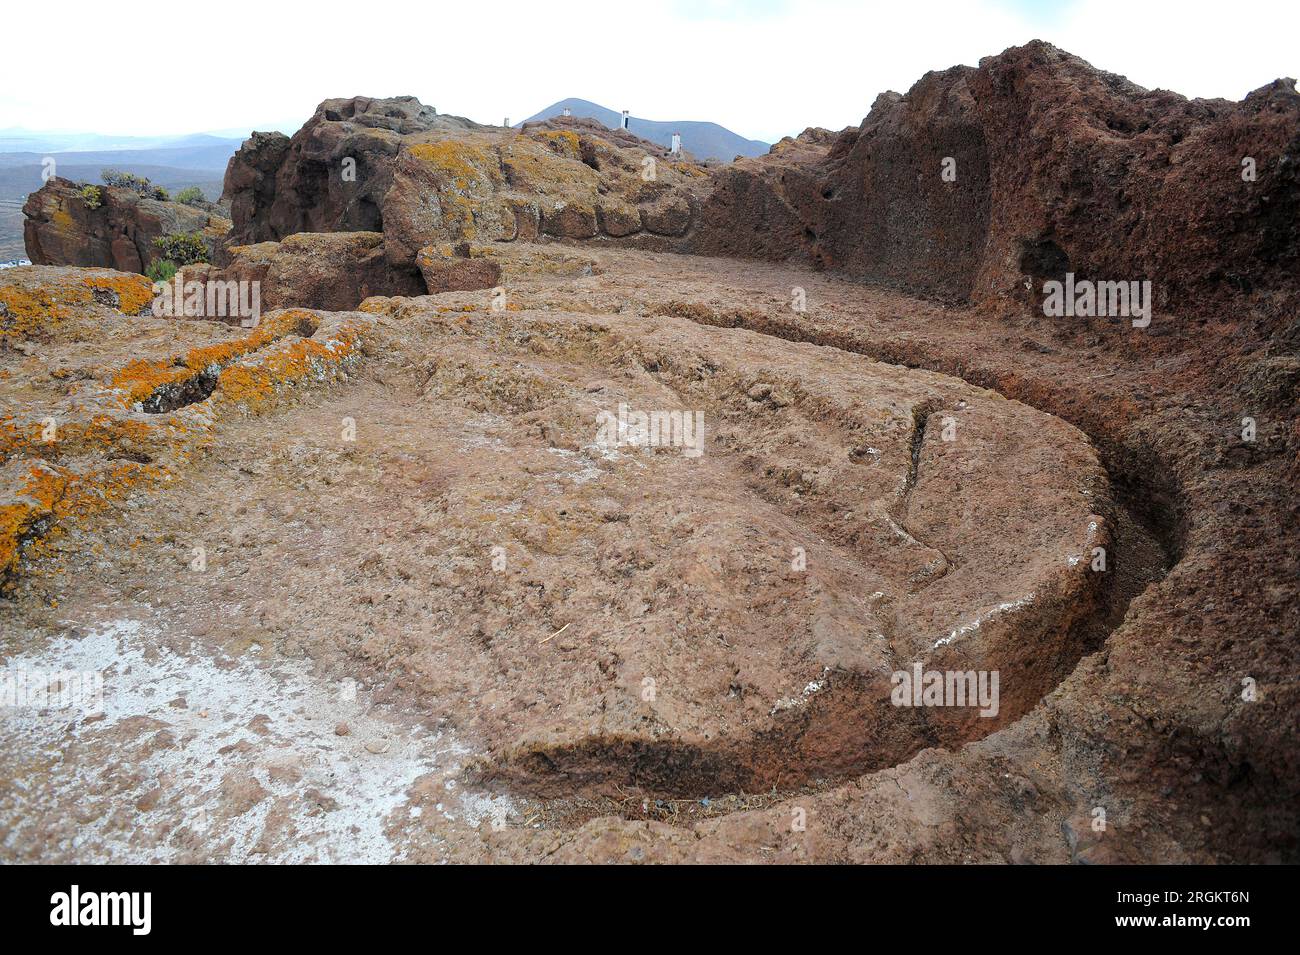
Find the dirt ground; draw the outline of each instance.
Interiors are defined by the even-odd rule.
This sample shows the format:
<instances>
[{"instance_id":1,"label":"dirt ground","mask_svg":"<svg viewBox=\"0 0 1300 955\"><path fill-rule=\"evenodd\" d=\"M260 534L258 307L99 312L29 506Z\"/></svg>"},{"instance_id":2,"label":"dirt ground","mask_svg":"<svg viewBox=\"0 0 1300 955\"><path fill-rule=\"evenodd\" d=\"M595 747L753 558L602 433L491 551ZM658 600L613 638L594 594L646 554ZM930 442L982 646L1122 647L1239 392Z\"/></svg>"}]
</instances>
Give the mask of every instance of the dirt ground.
<instances>
[{"instance_id":1,"label":"dirt ground","mask_svg":"<svg viewBox=\"0 0 1300 955\"><path fill-rule=\"evenodd\" d=\"M505 299L485 291L367 302L359 352L340 378L313 383L269 407L221 413L194 454L163 459L167 480L67 522L66 532L29 554L2 613L6 669L102 671L104 712L7 710L0 728L0 857L10 861L1038 861L1218 858L1232 828L1203 825L1196 786L1216 784L1212 766L1176 796L1152 796L1151 777L1186 772L1175 749L1154 758L1140 740L1175 702L1182 661L1160 646L1190 632L1160 620L1161 641L1146 639L1142 615L1176 615L1183 604L1158 593L1175 561L1197 560L1197 491L1155 440L1134 440L1177 411L1187 436L1213 414L1211 385L1194 404L1196 364L1172 339L1105 322L1063 327L1040 317L978 315L790 267L629 251L568 252L520 247L505 254ZM891 700L891 674L913 668L999 672L1000 710L897 707ZM1106 681L1126 656L1125 679L1163 680L1123 755L1112 744L1127 697ZM620 409L679 415L655 441L620 422ZM1247 820L1262 797L1246 785L1233 794ZM155 417L193 416L223 393L213 395ZM1110 836L1090 825L1096 806L1110 807Z\"/></svg>"}]
</instances>

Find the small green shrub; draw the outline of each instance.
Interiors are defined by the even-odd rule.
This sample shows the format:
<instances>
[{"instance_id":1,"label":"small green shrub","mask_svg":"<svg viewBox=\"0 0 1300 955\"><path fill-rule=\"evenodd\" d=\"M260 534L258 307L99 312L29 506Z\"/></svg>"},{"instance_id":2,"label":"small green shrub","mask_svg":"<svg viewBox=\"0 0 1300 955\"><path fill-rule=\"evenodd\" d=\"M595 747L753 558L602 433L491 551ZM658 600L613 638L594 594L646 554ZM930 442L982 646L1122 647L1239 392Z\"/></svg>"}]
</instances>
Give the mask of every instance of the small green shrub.
<instances>
[{"instance_id":1,"label":"small green shrub","mask_svg":"<svg viewBox=\"0 0 1300 955\"><path fill-rule=\"evenodd\" d=\"M81 196L88 209L97 209L103 204L102 199L102 192L97 186L88 184L81 187Z\"/></svg>"},{"instance_id":2,"label":"small green shrub","mask_svg":"<svg viewBox=\"0 0 1300 955\"><path fill-rule=\"evenodd\" d=\"M173 262L166 259L158 259L148 266L145 273L148 278L155 282L169 283L174 277L179 267Z\"/></svg>"},{"instance_id":3,"label":"small green shrub","mask_svg":"<svg viewBox=\"0 0 1300 955\"><path fill-rule=\"evenodd\" d=\"M197 233L170 233L154 239L153 244L163 259L169 260L179 266L208 261L209 250L201 235Z\"/></svg>"},{"instance_id":4,"label":"small green shrub","mask_svg":"<svg viewBox=\"0 0 1300 955\"><path fill-rule=\"evenodd\" d=\"M175 196L174 201L184 204L191 205L199 205L206 201L201 190L196 186L191 186L182 190Z\"/></svg>"},{"instance_id":5,"label":"small green shrub","mask_svg":"<svg viewBox=\"0 0 1300 955\"><path fill-rule=\"evenodd\" d=\"M142 193L146 190L152 188L151 182L146 178L140 177L130 173L105 168L101 173L101 178L106 186L126 188Z\"/></svg>"},{"instance_id":6,"label":"small green shrub","mask_svg":"<svg viewBox=\"0 0 1300 955\"><path fill-rule=\"evenodd\" d=\"M156 186L147 178L130 173L105 168L101 173L101 177L106 186L130 189L147 198L165 201L169 199L169 192L161 186Z\"/></svg>"}]
</instances>

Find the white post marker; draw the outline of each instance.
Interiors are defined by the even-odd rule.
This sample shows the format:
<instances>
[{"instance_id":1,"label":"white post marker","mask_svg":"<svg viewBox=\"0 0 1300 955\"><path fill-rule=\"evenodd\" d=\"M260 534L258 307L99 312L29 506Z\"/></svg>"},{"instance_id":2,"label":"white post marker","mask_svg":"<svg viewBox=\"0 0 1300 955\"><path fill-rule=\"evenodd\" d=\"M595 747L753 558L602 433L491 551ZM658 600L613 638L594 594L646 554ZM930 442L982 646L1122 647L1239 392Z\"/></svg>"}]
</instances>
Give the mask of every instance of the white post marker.
<instances>
[{"instance_id":1,"label":"white post marker","mask_svg":"<svg viewBox=\"0 0 1300 955\"><path fill-rule=\"evenodd\" d=\"M676 155L680 155L681 151L681 137L679 133L673 133L672 137L671 154Z\"/></svg>"},{"instance_id":2,"label":"white post marker","mask_svg":"<svg viewBox=\"0 0 1300 955\"><path fill-rule=\"evenodd\" d=\"M621 116L621 129L629 129L629 110L623 110Z\"/></svg>"}]
</instances>

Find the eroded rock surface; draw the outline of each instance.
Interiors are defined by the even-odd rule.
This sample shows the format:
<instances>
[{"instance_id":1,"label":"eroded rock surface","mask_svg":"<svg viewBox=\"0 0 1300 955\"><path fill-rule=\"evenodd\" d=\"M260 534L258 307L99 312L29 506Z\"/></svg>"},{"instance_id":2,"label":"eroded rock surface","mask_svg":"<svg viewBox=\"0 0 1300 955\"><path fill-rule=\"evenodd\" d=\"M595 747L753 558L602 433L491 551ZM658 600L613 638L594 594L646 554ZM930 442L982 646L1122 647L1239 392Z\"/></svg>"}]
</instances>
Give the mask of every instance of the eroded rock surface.
<instances>
[{"instance_id":1,"label":"eroded rock surface","mask_svg":"<svg viewBox=\"0 0 1300 955\"><path fill-rule=\"evenodd\" d=\"M531 804L613 798L629 786L662 799L819 785L904 761L921 748L978 738L1016 720L1061 678L1086 647L1078 626L1097 612L1102 578L1088 569L1090 548L1110 544L1111 507L1106 479L1087 440L1063 422L954 379L660 314L680 266L665 262L646 301L618 315L629 295L642 296L624 258L574 275L560 251L522 247L498 261L521 297L498 311L487 292L370 300L353 318L376 362L352 387L243 418L252 390L228 373L246 361L279 368L247 330L173 364L142 361L109 378L119 420L148 422L140 440L157 471L128 524L60 513L57 533L25 545L37 577L108 532L149 536L143 549L103 540L124 575L145 572L164 616L139 619L179 654L302 646L329 679L352 678L418 703L424 720L461 740L461 785L501 787ZM997 713L898 708L891 703L892 673L916 665L1002 671ZM233 824L281 790L255 759L208 805ZM90 634L124 633L115 621L80 617L124 581L106 568L60 596L61 616L80 618ZM620 408L701 416L701 432L679 420L651 447L633 431L598 432L601 411L618 421ZM211 393L155 412L127 406L132 396L170 395L216 365ZM330 314L276 313L263 333L320 339ZM86 739L137 747L138 726L85 727ZM159 442L199 423L205 454L185 464L195 442ZM165 786L149 801L173 813L194 802ZM213 511L217 473L242 475ZM211 574L188 567L200 537ZM42 466L68 467L71 459L36 449ZM257 619L213 610L252 602ZM279 855L294 842L269 830L264 835ZM246 559L269 571L246 574Z\"/></svg>"},{"instance_id":2,"label":"eroded rock surface","mask_svg":"<svg viewBox=\"0 0 1300 955\"><path fill-rule=\"evenodd\" d=\"M701 213L705 226L689 245L700 251L779 258L797 257L851 276L952 298L1038 300L1042 281L1072 272L1091 279L1152 280L1159 306L1206 314L1244 292L1279 315L1294 306L1296 262L1300 261L1300 99L1293 80L1277 80L1237 102L1187 99L1172 92L1147 90L1039 40L981 60L979 68L959 67L927 74L905 95L882 93L859 128L845 129L821 152L811 143L778 144L770 157L743 160L719 171ZM1253 179L1243 176L1247 159Z\"/></svg>"}]
</instances>

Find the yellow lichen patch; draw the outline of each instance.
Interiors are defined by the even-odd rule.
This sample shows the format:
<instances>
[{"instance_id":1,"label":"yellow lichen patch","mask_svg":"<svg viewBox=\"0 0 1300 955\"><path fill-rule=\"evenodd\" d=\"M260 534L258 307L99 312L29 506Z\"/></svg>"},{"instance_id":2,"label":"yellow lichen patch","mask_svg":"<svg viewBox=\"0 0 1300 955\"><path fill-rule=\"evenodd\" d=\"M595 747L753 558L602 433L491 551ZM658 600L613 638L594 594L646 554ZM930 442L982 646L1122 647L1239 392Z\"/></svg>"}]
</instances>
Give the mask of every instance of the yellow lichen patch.
<instances>
[{"instance_id":1,"label":"yellow lichen patch","mask_svg":"<svg viewBox=\"0 0 1300 955\"><path fill-rule=\"evenodd\" d=\"M110 376L126 407L144 400L165 384L180 382L219 367L219 390L205 412L138 416L127 413L95 413L85 406L76 407L73 419L59 425L56 440L43 442L40 422L20 422L12 416L0 416L0 451L6 459L0 508L0 579L9 581L25 556L31 560L56 556L69 529L104 509L121 506L137 490L173 478L173 472L213 443L212 425L223 406L233 402L259 411L282 387L303 381L321 381L339 374L356 358L364 322L335 327L323 342L310 337L320 328L319 316L302 308L275 312L244 337L214 346L199 347L171 360L137 360ZM78 281L77 287L88 296L91 290ZM30 460L11 459L29 454Z\"/></svg>"},{"instance_id":2,"label":"yellow lichen patch","mask_svg":"<svg viewBox=\"0 0 1300 955\"><path fill-rule=\"evenodd\" d=\"M10 336L16 339L45 335L70 316L69 305L85 304L91 300L91 293L89 289L79 287L41 286L34 288L26 288L15 285L0 286L0 337Z\"/></svg>"},{"instance_id":3,"label":"yellow lichen patch","mask_svg":"<svg viewBox=\"0 0 1300 955\"><path fill-rule=\"evenodd\" d=\"M265 333L267 342L292 334L310 338L320 326L320 318L308 309L292 308L274 314L258 326L259 331Z\"/></svg>"},{"instance_id":4,"label":"yellow lichen patch","mask_svg":"<svg viewBox=\"0 0 1300 955\"><path fill-rule=\"evenodd\" d=\"M145 360L141 359L132 362L115 372L110 379L110 385L123 394L123 404L128 407L146 400L158 389L166 385L177 384L186 380L193 376L193 370L169 362Z\"/></svg>"},{"instance_id":5,"label":"yellow lichen patch","mask_svg":"<svg viewBox=\"0 0 1300 955\"><path fill-rule=\"evenodd\" d=\"M124 461L98 470L88 475L68 475L63 493L53 508L53 515L58 522L70 518L82 519L103 508L124 502L132 491L141 485L161 478L165 472L163 468L155 465Z\"/></svg>"},{"instance_id":6,"label":"yellow lichen patch","mask_svg":"<svg viewBox=\"0 0 1300 955\"><path fill-rule=\"evenodd\" d=\"M411 155L444 173L454 181L458 188L465 189L473 179L492 180L491 172L496 166L495 157L486 146L450 140L421 144L410 147Z\"/></svg>"},{"instance_id":7,"label":"yellow lichen patch","mask_svg":"<svg viewBox=\"0 0 1300 955\"><path fill-rule=\"evenodd\" d=\"M701 166L692 163L680 162L671 163L671 168L681 174L687 176L694 178L708 178L710 174L708 170Z\"/></svg>"},{"instance_id":8,"label":"yellow lichen patch","mask_svg":"<svg viewBox=\"0 0 1300 955\"><path fill-rule=\"evenodd\" d=\"M161 480L167 472L159 466L121 460L82 474L69 470L34 466L24 494L33 502L27 505L20 499L17 504L0 507L0 516L15 508L27 508L26 512L14 515L18 522L18 531L11 536L10 528L13 518L0 517L0 577L11 576L16 569L25 542L30 556L38 559L50 555L71 523L83 521L99 511L124 503L137 487Z\"/></svg>"},{"instance_id":9,"label":"yellow lichen patch","mask_svg":"<svg viewBox=\"0 0 1300 955\"><path fill-rule=\"evenodd\" d=\"M64 276L33 281L30 276L16 275L11 282L0 281L0 338L8 336L14 339L48 338L75 318L95 317L96 293L103 289L110 292L116 310L128 315L136 315L146 312L153 298L153 284L146 276L104 271L108 274L91 274L80 278Z\"/></svg>"},{"instance_id":10,"label":"yellow lichen patch","mask_svg":"<svg viewBox=\"0 0 1300 955\"><path fill-rule=\"evenodd\" d=\"M66 474L41 463L33 463L29 468L23 484L19 490L19 496L30 499L38 508L48 511L53 509L64 491L66 484Z\"/></svg>"},{"instance_id":11,"label":"yellow lichen patch","mask_svg":"<svg viewBox=\"0 0 1300 955\"><path fill-rule=\"evenodd\" d=\"M470 239L477 234L477 221L482 201L490 196L501 179L497 154L485 144L456 141L441 141L410 146L411 155L430 166L437 173L439 205L444 227L453 235Z\"/></svg>"},{"instance_id":12,"label":"yellow lichen patch","mask_svg":"<svg viewBox=\"0 0 1300 955\"><path fill-rule=\"evenodd\" d=\"M0 464L19 453L27 452L39 438L39 426L35 425L24 426L17 423L12 415L0 416Z\"/></svg>"},{"instance_id":13,"label":"yellow lichen patch","mask_svg":"<svg viewBox=\"0 0 1300 955\"><path fill-rule=\"evenodd\" d=\"M391 315L401 303L400 299L395 297L373 296L366 299L358 306L358 310L367 314L384 315Z\"/></svg>"},{"instance_id":14,"label":"yellow lichen patch","mask_svg":"<svg viewBox=\"0 0 1300 955\"><path fill-rule=\"evenodd\" d=\"M250 335L237 340L196 348L187 353L182 361L185 366L195 372L200 372L214 365L222 365L259 349L289 334L297 334L305 337L314 333L319 324L319 319L310 312L302 309L291 309L276 314L260 324Z\"/></svg>"},{"instance_id":15,"label":"yellow lichen patch","mask_svg":"<svg viewBox=\"0 0 1300 955\"><path fill-rule=\"evenodd\" d=\"M201 235L207 240L214 244L230 232L233 224L230 219L227 219L214 215L210 217L208 225L201 230Z\"/></svg>"},{"instance_id":16,"label":"yellow lichen patch","mask_svg":"<svg viewBox=\"0 0 1300 955\"><path fill-rule=\"evenodd\" d=\"M0 505L0 579L9 578L17 569L25 544L28 554L38 558L48 555L70 524L80 522L103 509L124 502L137 487L163 480L169 473L166 467L153 463L145 449L155 454L170 450L177 461L184 461L205 442L206 435L189 433L185 426L170 422L148 423L100 414L85 422L72 422L60 428L58 441L32 446L37 453L54 454L65 451L96 453L96 462L83 472L44 461L14 463L20 477L15 481L12 477L6 502Z\"/></svg>"},{"instance_id":17,"label":"yellow lichen patch","mask_svg":"<svg viewBox=\"0 0 1300 955\"><path fill-rule=\"evenodd\" d=\"M521 194L553 196L565 196L575 199L580 196L591 197L602 183L599 174L577 157L535 141L520 140L503 152L503 161L509 171L512 187Z\"/></svg>"},{"instance_id":18,"label":"yellow lichen patch","mask_svg":"<svg viewBox=\"0 0 1300 955\"><path fill-rule=\"evenodd\" d=\"M0 505L0 581L6 579L17 567L22 538L35 519L35 510L29 505L21 504Z\"/></svg>"},{"instance_id":19,"label":"yellow lichen patch","mask_svg":"<svg viewBox=\"0 0 1300 955\"><path fill-rule=\"evenodd\" d=\"M274 398L279 388L312 375L329 375L354 353L359 339L359 330L350 326L341 330L325 343L304 339L284 345L275 351L265 355L256 363L246 363L228 366L220 372L217 388L222 400L240 404L251 410L257 410Z\"/></svg>"},{"instance_id":20,"label":"yellow lichen patch","mask_svg":"<svg viewBox=\"0 0 1300 955\"><path fill-rule=\"evenodd\" d=\"M101 414L95 416L88 422L70 422L59 429L58 440L49 444L39 446L36 450L51 456L66 452L70 453L97 452L102 454L129 452L142 453L148 450L156 450L169 436L160 425Z\"/></svg>"},{"instance_id":21,"label":"yellow lichen patch","mask_svg":"<svg viewBox=\"0 0 1300 955\"><path fill-rule=\"evenodd\" d=\"M20 424L10 416L0 417L0 464L17 457L37 458L52 462L64 457L90 452L99 455L115 452L143 453L157 448L169 437L162 428L142 421L97 414L88 421L75 420L57 424L47 432L43 420ZM169 423L168 431L183 431L182 427Z\"/></svg>"},{"instance_id":22,"label":"yellow lichen patch","mask_svg":"<svg viewBox=\"0 0 1300 955\"><path fill-rule=\"evenodd\" d=\"M146 276L121 274L112 276L93 276L85 279L83 283L93 289L109 289L117 295L119 301L118 310L127 315L140 315L154 299L153 284Z\"/></svg>"},{"instance_id":23,"label":"yellow lichen patch","mask_svg":"<svg viewBox=\"0 0 1300 955\"><path fill-rule=\"evenodd\" d=\"M243 338L193 349L180 358L170 361L136 360L115 372L110 380L111 385L122 393L122 403L126 407L145 401L161 387L183 383L214 366L219 367L257 350L289 334L311 335L319 325L319 320L311 312L301 309L290 309L273 315Z\"/></svg>"},{"instance_id":24,"label":"yellow lichen patch","mask_svg":"<svg viewBox=\"0 0 1300 955\"><path fill-rule=\"evenodd\" d=\"M62 472L39 463L30 466L18 491L16 500L0 506L0 580L6 579L16 569L24 540L38 529L39 523L50 518L56 505L65 492L66 478Z\"/></svg>"},{"instance_id":25,"label":"yellow lichen patch","mask_svg":"<svg viewBox=\"0 0 1300 955\"><path fill-rule=\"evenodd\" d=\"M579 159L581 154L580 140L575 132L567 130L542 132L537 135L538 140L550 145L555 151L571 159Z\"/></svg>"}]
</instances>

